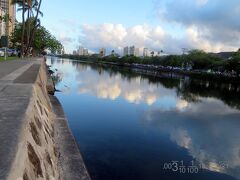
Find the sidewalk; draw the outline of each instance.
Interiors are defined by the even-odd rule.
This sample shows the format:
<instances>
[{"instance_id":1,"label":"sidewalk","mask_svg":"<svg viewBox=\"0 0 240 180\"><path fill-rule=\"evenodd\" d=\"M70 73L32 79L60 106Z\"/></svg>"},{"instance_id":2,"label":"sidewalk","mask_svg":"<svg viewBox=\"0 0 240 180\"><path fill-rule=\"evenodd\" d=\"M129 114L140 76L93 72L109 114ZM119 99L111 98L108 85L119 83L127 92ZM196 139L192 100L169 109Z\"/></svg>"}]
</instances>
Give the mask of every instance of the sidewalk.
<instances>
[{"instance_id":1,"label":"sidewalk","mask_svg":"<svg viewBox=\"0 0 240 180\"><path fill-rule=\"evenodd\" d=\"M9 171L11 163L15 157L17 149L18 138L20 133L23 122L23 117L28 106L29 100L31 96L32 92L32 83L34 83L38 73L37 68L40 69L40 62L36 61L12 60L14 61L8 61L0 62L0 143L1 141L0 150L0 179L5 179L7 174ZM29 73L31 74L29 77Z\"/></svg>"}]
</instances>

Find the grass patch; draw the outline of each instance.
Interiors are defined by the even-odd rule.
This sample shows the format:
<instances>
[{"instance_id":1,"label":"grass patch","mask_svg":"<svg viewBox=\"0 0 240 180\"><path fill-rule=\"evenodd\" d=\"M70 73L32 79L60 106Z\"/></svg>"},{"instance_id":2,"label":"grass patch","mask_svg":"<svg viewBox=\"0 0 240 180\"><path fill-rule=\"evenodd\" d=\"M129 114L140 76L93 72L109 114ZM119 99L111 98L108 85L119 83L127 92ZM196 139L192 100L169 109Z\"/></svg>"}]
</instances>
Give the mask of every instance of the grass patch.
<instances>
[{"instance_id":1,"label":"grass patch","mask_svg":"<svg viewBox=\"0 0 240 180\"><path fill-rule=\"evenodd\" d=\"M17 57L7 57L6 61L7 60L15 60L20 58ZM6 59L4 57L0 57L0 61L4 61Z\"/></svg>"}]
</instances>

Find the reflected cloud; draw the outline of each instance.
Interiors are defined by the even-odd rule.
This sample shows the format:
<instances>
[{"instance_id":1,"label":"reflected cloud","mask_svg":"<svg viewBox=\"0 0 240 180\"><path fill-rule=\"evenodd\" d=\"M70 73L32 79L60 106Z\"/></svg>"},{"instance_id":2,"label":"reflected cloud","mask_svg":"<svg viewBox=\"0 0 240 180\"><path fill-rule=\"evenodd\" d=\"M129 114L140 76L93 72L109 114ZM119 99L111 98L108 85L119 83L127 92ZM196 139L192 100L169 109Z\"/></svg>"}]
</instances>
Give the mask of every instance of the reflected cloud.
<instances>
[{"instance_id":1,"label":"reflected cloud","mask_svg":"<svg viewBox=\"0 0 240 180\"><path fill-rule=\"evenodd\" d=\"M169 135L169 139L177 145L188 151L190 155L200 163L203 168L212 171L224 173L239 178L240 176L240 136L239 131L240 127L240 123L239 119L240 115L239 108L239 85L231 86L225 84L195 80L188 78L179 80L174 78L170 79L164 78L156 79L156 77L150 77L131 75L131 72L113 70L112 67L105 69L99 66L89 65L66 61L63 66L61 61L59 61L59 68L65 71L60 87L70 93L70 89L74 94L76 90L80 94L86 94L94 96L101 99L115 100L122 99L130 103L147 105L143 119L144 123L157 128L161 131ZM65 87L63 82L67 77L67 82L74 82Z\"/></svg>"},{"instance_id":2,"label":"reflected cloud","mask_svg":"<svg viewBox=\"0 0 240 180\"><path fill-rule=\"evenodd\" d=\"M188 107L189 103L187 101L183 100L179 100L176 105L176 108L181 111L186 109Z\"/></svg>"},{"instance_id":3,"label":"reflected cloud","mask_svg":"<svg viewBox=\"0 0 240 180\"><path fill-rule=\"evenodd\" d=\"M203 168L213 171L224 173L239 178L240 176L240 136L239 132L240 126L240 120L239 122L240 113L238 110L230 108L222 102L213 98L208 98L204 99L201 99L201 102L189 103L182 101L177 102L176 110L172 109L168 111L160 109L150 110L146 112L144 120L149 124L159 128L163 132L169 134L171 141L175 142L179 146L188 150L189 154L201 164Z\"/></svg>"},{"instance_id":4,"label":"reflected cloud","mask_svg":"<svg viewBox=\"0 0 240 180\"><path fill-rule=\"evenodd\" d=\"M147 80L140 78L142 77L137 77L129 79L123 79L119 73L112 75L107 74L109 73L102 72L100 77L96 71L81 71L81 74L77 74L77 80L79 83L79 93L81 94L86 93L91 94L99 98L106 99L115 100L119 98L123 98L130 103L138 104L143 103L150 106L159 101L163 98L169 96L173 96L174 90L164 88L163 86L151 86Z\"/></svg>"},{"instance_id":5,"label":"reflected cloud","mask_svg":"<svg viewBox=\"0 0 240 180\"><path fill-rule=\"evenodd\" d=\"M96 87L97 93L97 97L105 99L109 99L113 100L117 99L120 95L121 94L121 90L118 84L111 84L113 85L109 86L108 85L103 83L99 83L99 85L98 83Z\"/></svg>"}]
</instances>

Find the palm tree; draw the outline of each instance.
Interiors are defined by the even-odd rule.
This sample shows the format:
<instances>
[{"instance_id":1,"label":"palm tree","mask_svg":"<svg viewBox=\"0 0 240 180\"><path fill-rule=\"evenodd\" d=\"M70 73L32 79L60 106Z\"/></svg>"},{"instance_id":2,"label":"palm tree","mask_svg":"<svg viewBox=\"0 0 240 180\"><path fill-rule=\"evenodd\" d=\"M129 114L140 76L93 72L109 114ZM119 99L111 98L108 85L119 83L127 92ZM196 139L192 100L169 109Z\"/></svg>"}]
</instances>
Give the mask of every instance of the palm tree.
<instances>
[{"instance_id":1,"label":"palm tree","mask_svg":"<svg viewBox=\"0 0 240 180\"><path fill-rule=\"evenodd\" d=\"M36 28L39 26L40 20L38 19L39 13L42 17L43 13L40 10L42 0L12 0L13 5L14 4L16 4L19 6L18 11L22 11L22 29L21 48L21 53L22 57L25 55L27 55L33 40ZM25 14L27 11L27 21L25 18ZM26 37L26 42L25 39L25 30L27 33ZM35 18L34 15L34 11L36 11L36 13ZM33 27L31 27L31 24L33 21ZM32 21L31 19L34 17L34 20ZM27 30L26 27L26 23L27 25Z\"/></svg>"},{"instance_id":2,"label":"palm tree","mask_svg":"<svg viewBox=\"0 0 240 180\"><path fill-rule=\"evenodd\" d=\"M152 58L154 55L154 51L151 52Z\"/></svg>"},{"instance_id":3,"label":"palm tree","mask_svg":"<svg viewBox=\"0 0 240 180\"><path fill-rule=\"evenodd\" d=\"M27 54L32 44L34 38L35 32L37 28L40 24L40 20L38 18L40 13L41 16L43 16L43 14L40 10L42 2L42 0L36 1L38 0L34 0L34 2L35 2L33 6L32 6L36 12L36 14L34 20L34 25L32 31L30 31L29 43L28 41L26 51Z\"/></svg>"},{"instance_id":4,"label":"palm tree","mask_svg":"<svg viewBox=\"0 0 240 180\"><path fill-rule=\"evenodd\" d=\"M23 59L24 53L24 44L25 28L26 28L25 19L26 5L26 1L24 0L12 0L12 4L17 4L19 7L19 9L17 9L22 11L22 29L21 44L21 56Z\"/></svg>"},{"instance_id":5,"label":"palm tree","mask_svg":"<svg viewBox=\"0 0 240 180\"><path fill-rule=\"evenodd\" d=\"M114 57L115 51L116 50L113 50L112 49L111 53Z\"/></svg>"}]
</instances>

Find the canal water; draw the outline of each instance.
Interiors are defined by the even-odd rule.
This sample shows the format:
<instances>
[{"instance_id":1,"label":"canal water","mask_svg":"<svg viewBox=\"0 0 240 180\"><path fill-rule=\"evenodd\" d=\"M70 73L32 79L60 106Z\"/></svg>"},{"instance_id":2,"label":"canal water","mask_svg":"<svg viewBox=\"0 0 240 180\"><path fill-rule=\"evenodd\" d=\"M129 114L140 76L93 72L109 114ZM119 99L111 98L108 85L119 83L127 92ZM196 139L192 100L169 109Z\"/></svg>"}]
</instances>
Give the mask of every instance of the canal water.
<instances>
[{"instance_id":1,"label":"canal water","mask_svg":"<svg viewBox=\"0 0 240 180\"><path fill-rule=\"evenodd\" d=\"M179 179L200 180L231 180L240 178L240 85L214 81L206 81L184 77L179 77L169 74L163 74L159 77L148 76L130 69L107 66L101 66L70 60L54 58L48 58L47 63L57 70L55 79L57 89L61 91L56 93L63 106L66 115L69 121L69 125L78 144L88 170L93 180L174 180Z\"/></svg>"}]
</instances>

